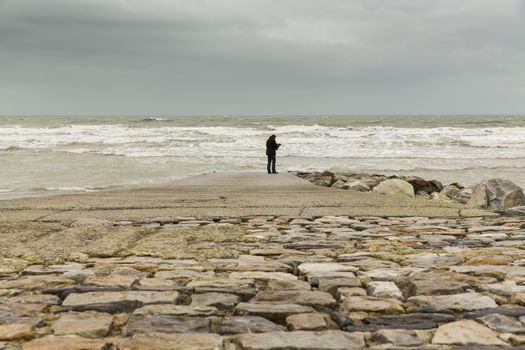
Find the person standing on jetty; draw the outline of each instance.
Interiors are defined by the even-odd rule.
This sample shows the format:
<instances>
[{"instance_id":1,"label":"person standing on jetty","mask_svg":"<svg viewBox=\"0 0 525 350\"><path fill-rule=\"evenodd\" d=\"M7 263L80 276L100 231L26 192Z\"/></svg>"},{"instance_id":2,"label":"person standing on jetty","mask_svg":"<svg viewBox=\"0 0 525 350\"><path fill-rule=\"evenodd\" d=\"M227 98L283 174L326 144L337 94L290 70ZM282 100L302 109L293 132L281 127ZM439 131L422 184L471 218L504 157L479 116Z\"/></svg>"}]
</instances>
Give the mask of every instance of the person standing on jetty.
<instances>
[{"instance_id":1,"label":"person standing on jetty","mask_svg":"<svg viewBox=\"0 0 525 350\"><path fill-rule=\"evenodd\" d=\"M268 174L277 174L276 169L276 153L277 149L282 145L276 142L276 137L275 135L271 135L266 142L266 154L268 158L267 169Z\"/></svg>"}]
</instances>

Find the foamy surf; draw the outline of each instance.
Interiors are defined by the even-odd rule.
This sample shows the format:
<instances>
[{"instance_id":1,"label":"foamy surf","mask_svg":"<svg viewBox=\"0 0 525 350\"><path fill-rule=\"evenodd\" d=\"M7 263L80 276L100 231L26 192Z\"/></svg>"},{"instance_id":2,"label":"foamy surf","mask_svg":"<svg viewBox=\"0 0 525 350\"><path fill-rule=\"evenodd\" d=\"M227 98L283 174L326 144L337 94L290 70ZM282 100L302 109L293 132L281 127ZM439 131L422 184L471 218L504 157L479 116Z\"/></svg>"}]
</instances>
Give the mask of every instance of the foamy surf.
<instances>
[{"instance_id":1,"label":"foamy surf","mask_svg":"<svg viewBox=\"0 0 525 350\"><path fill-rule=\"evenodd\" d=\"M278 154L278 165L281 170L317 170L362 171L382 173L413 172L440 179L452 177L457 181L471 182L484 178L502 175L525 186L522 174L525 167L525 119L521 117L461 117L454 117L258 117L210 117L206 118L184 117L150 117L146 118L106 117L83 118L61 117L37 118L0 118L0 155L3 165L0 169L1 186L17 192L39 187L48 191L87 191L91 189L130 184L153 184L202 173L225 170L264 169L264 143L269 134L275 134L283 145Z\"/></svg>"}]
</instances>

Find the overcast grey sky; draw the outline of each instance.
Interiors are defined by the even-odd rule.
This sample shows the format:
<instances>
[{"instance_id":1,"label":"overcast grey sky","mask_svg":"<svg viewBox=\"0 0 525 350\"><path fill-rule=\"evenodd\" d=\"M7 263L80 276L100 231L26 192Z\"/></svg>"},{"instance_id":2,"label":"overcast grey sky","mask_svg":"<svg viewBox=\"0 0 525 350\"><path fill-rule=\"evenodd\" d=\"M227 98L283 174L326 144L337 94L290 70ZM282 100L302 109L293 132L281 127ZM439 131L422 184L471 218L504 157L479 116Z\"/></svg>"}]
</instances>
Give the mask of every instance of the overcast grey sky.
<instances>
[{"instance_id":1,"label":"overcast grey sky","mask_svg":"<svg viewBox=\"0 0 525 350\"><path fill-rule=\"evenodd\" d=\"M219 115L226 114L458 114L525 113L525 0L164 0L0 0L0 114L97 114L170 115L193 114Z\"/></svg>"}]
</instances>

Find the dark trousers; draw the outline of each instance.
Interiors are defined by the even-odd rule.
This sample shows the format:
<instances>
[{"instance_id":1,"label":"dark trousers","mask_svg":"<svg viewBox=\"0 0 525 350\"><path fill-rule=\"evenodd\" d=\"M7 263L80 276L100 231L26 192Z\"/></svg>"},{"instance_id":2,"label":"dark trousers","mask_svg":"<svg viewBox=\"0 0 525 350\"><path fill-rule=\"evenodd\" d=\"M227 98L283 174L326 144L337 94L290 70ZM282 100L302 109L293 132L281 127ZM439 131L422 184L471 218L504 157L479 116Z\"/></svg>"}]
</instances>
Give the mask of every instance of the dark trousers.
<instances>
[{"instance_id":1,"label":"dark trousers","mask_svg":"<svg viewBox=\"0 0 525 350\"><path fill-rule=\"evenodd\" d=\"M267 168L268 173L276 173L276 155L268 155L268 159Z\"/></svg>"}]
</instances>

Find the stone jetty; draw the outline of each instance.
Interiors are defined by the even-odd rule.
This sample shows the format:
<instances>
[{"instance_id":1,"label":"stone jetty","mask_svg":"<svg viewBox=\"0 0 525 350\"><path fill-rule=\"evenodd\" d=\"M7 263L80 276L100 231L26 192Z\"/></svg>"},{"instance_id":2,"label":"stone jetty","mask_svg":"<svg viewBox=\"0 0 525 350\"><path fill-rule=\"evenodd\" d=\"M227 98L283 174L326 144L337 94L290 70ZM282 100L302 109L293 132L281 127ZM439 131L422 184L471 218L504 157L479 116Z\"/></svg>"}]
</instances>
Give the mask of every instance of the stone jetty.
<instances>
[{"instance_id":1,"label":"stone jetty","mask_svg":"<svg viewBox=\"0 0 525 350\"><path fill-rule=\"evenodd\" d=\"M525 217L478 212L485 215L455 216L321 215L253 215L205 215L206 209L199 209L194 216L152 216L153 208L144 208L141 214L128 215L135 210L140 210L141 196L136 203L130 203L124 220L122 204L104 209L88 196L71 202L67 208L65 198L48 199L44 202L21 201L2 204L4 215L0 225L0 349L42 350L61 349L95 350L110 349L276 350L351 349L525 349Z\"/></svg>"}]
</instances>

